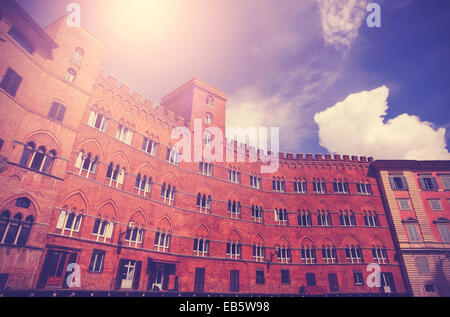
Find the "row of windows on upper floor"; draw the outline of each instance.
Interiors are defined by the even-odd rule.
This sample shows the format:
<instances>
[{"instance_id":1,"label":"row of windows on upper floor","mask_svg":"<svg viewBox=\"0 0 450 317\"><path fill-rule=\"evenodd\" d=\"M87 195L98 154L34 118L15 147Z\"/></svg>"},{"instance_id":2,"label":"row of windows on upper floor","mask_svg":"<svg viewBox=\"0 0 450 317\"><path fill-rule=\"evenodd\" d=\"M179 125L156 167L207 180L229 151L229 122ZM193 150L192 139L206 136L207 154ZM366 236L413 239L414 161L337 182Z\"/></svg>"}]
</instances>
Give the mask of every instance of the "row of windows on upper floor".
<instances>
[{"instance_id":1,"label":"row of windows on upper floor","mask_svg":"<svg viewBox=\"0 0 450 317\"><path fill-rule=\"evenodd\" d=\"M37 147L34 142L30 142L25 145L19 164L28 168L49 174L57 153L53 150L47 151L44 145ZM75 166L79 171L79 176L84 171L87 178L95 173L98 162L98 156L93 157L91 153L85 155L83 151L80 151L75 162ZM125 169L110 162L107 169L106 177L109 181L108 185L117 187L123 184L125 176ZM151 178L139 173L136 177L135 188L142 189L142 193L139 189L138 193L145 195L150 192L149 187L151 183ZM307 186L308 182L303 179L298 182L296 178L292 185L295 193L308 193ZM326 183L322 180L313 180L313 193L320 194L326 193ZM338 181L333 183L334 193L349 193L348 188L349 186L347 182ZM204 175L212 175L212 164L201 162L199 164L199 172ZM371 194L371 184L356 183L356 187L359 194ZM173 159L174 151L168 151L166 159L170 162ZM285 192L285 181L281 181L281 191L275 190L277 192ZM254 183L255 177L250 174L250 184ZM143 144L147 147L149 139L145 139ZM234 174L229 169L229 176ZM272 182L279 182L277 179ZM340 192L341 188L345 192ZM302 190L298 191L299 187Z\"/></svg>"},{"instance_id":2,"label":"row of windows on upper floor","mask_svg":"<svg viewBox=\"0 0 450 317\"><path fill-rule=\"evenodd\" d=\"M8 211L4 211L0 216L0 231L1 243L6 244L15 244L19 245L16 241L22 241L21 245L25 245L33 220L27 218L26 223L30 223L22 235L26 235L25 239L19 237L20 229L22 225L16 218L11 219ZM243 245L240 240L230 240L228 241L214 241L214 243L221 244L225 244L225 248L227 258L236 259L242 259L242 248L243 246L252 248L253 259L261 262L266 260L266 248L262 242L258 242L248 245ZM57 222L56 227L62 235L73 236L78 236L81 229L83 217L82 215L62 209ZM113 232L115 225L112 221L100 218L96 218L92 228L92 235L96 241L108 243L112 241ZM144 234L146 230L134 225L131 220L125 232L124 239L125 243L130 247L135 247L142 248L144 245ZM165 252L169 252L172 239L172 235L170 231L164 230L152 230L154 233L154 248L158 251ZM300 256L301 262L307 264L317 264L316 247L309 239L304 241L298 250ZM199 256L208 256L210 253L210 246L211 240L207 237L194 237L178 237L179 238L185 238L193 241L193 254ZM351 263L364 263L363 250L360 245L345 245L343 249L345 252L345 258ZM288 245L278 245L268 249L274 249L278 260L282 263L292 263L292 248ZM333 245L323 245L321 249L324 263L338 263L337 248ZM378 245L370 247L374 259L379 263L388 263L387 253L385 248Z\"/></svg>"},{"instance_id":3,"label":"row of windows on upper floor","mask_svg":"<svg viewBox=\"0 0 450 317\"><path fill-rule=\"evenodd\" d=\"M45 148L42 146L35 150L35 144L30 141L25 148L20 161L20 165L46 173L51 167L56 154L52 149L51 154L46 153ZM117 188L124 184L125 173L125 169L111 162L108 166L106 174L107 185ZM83 170L88 178L90 174L96 173L97 160L89 155L84 156L81 151L74 166L79 169L79 175ZM137 194L146 197L150 196L152 181L151 177L138 173L135 179L134 188ZM170 205L174 204L175 199L176 187L169 183L164 182L161 186L161 192L160 196L164 202ZM211 213L211 196L204 193L198 193L196 203L198 211L205 213ZM232 218L241 218L241 202L233 200L228 200L227 205L227 214ZM339 218L340 224L344 226L356 226L356 219L353 212L341 211ZM287 209L275 209L274 213L275 223L282 225L289 225ZM318 212L317 221L318 226L332 226L331 215L329 212ZM365 212L364 219L365 226L379 226L378 214L370 212ZM263 216L264 212L262 208L252 204L251 211L251 217L253 221L259 222L263 222ZM309 211L298 216L298 224L302 226L312 226L311 214Z\"/></svg>"},{"instance_id":4,"label":"row of windows on upper floor","mask_svg":"<svg viewBox=\"0 0 450 317\"><path fill-rule=\"evenodd\" d=\"M327 194L327 182L323 179L315 179L311 182L298 178L294 178L294 181L289 182L293 184L293 193L304 194L309 193L308 188L308 183L312 183L313 194ZM98 156L94 157L89 152L86 157L82 150L79 154L76 165L79 169L82 159L86 165L83 169L87 169L87 165L92 164L92 168L95 173L95 167L98 162ZM333 193L338 194L350 194L349 183L341 180L334 180L333 185ZM158 143L144 136L142 147L142 150L155 156ZM355 185L357 193L363 195L372 195L372 185L368 183L363 182L361 183L356 183ZM213 166L211 163L199 162L198 172L203 175L208 176L213 176ZM272 183L272 190L276 192L286 192L286 181L273 178ZM241 183L241 173L231 169L228 169L228 181L239 184ZM166 159L169 163L176 164L179 156L178 152L172 149L167 149L166 155ZM262 178L251 175L249 175L249 183L250 187L261 190Z\"/></svg>"},{"instance_id":5,"label":"row of windows on upper floor","mask_svg":"<svg viewBox=\"0 0 450 317\"><path fill-rule=\"evenodd\" d=\"M420 187L424 191L436 191L440 189L436 178L430 173L425 173L423 174L419 174L418 179ZM399 173L391 173L389 176L389 180L392 190L408 190L409 188L406 178L403 174ZM450 190L450 174L437 174L442 184L444 190Z\"/></svg>"},{"instance_id":6,"label":"row of windows on upper floor","mask_svg":"<svg viewBox=\"0 0 450 317\"><path fill-rule=\"evenodd\" d=\"M424 241L419 226L417 219L410 218L402 221L406 232L407 236L409 242L416 242L421 243ZM436 227L438 232L439 232L440 238L443 243L450 243L450 234L449 219L441 217L436 220L432 221Z\"/></svg>"}]
</instances>

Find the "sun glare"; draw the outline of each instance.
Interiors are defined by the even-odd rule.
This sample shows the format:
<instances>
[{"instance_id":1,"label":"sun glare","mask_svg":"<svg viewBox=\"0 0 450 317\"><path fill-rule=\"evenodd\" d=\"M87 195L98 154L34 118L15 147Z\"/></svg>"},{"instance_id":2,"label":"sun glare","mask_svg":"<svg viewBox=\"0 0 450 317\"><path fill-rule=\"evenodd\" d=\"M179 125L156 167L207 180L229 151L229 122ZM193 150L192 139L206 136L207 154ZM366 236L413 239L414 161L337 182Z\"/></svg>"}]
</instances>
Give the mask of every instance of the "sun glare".
<instances>
[{"instance_id":1,"label":"sun glare","mask_svg":"<svg viewBox=\"0 0 450 317\"><path fill-rule=\"evenodd\" d=\"M166 32L176 24L177 18L180 10L180 1L176 0L169 0L165 1L157 0L109 0L105 5L105 16L111 29L118 35L130 39L138 37L155 38Z\"/></svg>"}]
</instances>

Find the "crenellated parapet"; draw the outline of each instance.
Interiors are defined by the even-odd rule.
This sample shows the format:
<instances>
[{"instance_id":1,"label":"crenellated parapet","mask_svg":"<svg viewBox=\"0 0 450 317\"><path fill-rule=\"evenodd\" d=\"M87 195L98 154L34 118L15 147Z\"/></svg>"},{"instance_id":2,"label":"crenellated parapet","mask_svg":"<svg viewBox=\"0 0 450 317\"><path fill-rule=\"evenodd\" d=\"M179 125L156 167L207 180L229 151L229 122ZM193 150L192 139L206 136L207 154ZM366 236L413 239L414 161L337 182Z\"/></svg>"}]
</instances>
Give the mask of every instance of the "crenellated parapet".
<instances>
[{"instance_id":1,"label":"crenellated parapet","mask_svg":"<svg viewBox=\"0 0 450 317\"><path fill-rule=\"evenodd\" d=\"M369 163L373 162L373 157L360 156L354 155L327 154L315 153L317 154L307 153L298 153L294 154L290 152L278 152L278 158L280 162L293 163L317 162L321 162L358 163ZM233 151L234 149L235 154L240 154L245 153L246 162L252 154L258 154L258 160L261 156L265 159L269 159L274 156L270 150L266 152L263 150L254 148L243 143L240 143L235 140L231 140L227 139L226 143L226 147L227 151Z\"/></svg>"},{"instance_id":2,"label":"crenellated parapet","mask_svg":"<svg viewBox=\"0 0 450 317\"><path fill-rule=\"evenodd\" d=\"M130 86L125 83L119 83L118 78L111 74L106 75L102 68L99 72L98 79L101 84L106 85L109 89L113 89L113 94L119 94L123 97L123 101L127 101L135 105L143 111L159 115L166 118L174 123L178 126L190 127L190 121L180 116L176 116L174 112L167 110L162 106L158 104L156 105L149 98L144 98L142 94L138 92L131 89Z\"/></svg>"}]
</instances>

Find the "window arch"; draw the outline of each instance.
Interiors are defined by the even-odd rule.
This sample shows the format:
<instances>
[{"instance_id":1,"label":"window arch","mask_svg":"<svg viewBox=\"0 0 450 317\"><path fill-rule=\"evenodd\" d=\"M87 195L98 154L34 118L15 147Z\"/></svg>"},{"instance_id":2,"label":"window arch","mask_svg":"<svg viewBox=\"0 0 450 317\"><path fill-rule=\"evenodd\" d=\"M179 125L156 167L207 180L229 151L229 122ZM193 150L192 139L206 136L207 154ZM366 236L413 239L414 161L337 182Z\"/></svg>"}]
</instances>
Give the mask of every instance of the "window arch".
<instances>
[{"instance_id":1,"label":"window arch","mask_svg":"<svg viewBox=\"0 0 450 317\"><path fill-rule=\"evenodd\" d=\"M166 161L167 161L172 164L177 165L179 164L181 158L178 150L174 148L167 148L166 157Z\"/></svg>"},{"instance_id":2,"label":"window arch","mask_svg":"<svg viewBox=\"0 0 450 317\"><path fill-rule=\"evenodd\" d=\"M360 263L364 261L361 247L358 245L350 244L352 245L346 245L345 248L346 259L352 263Z\"/></svg>"},{"instance_id":3,"label":"window arch","mask_svg":"<svg viewBox=\"0 0 450 317\"><path fill-rule=\"evenodd\" d=\"M355 216L352 210L349 211L345 210L339 210L339 215L340 225L343 226L356 226L356 221Z\"/></svg>"},{"instance_id":4,"label":"window arch","mask_svg":"<svg viewBox=\"0 0 450 317\"><path fill-rule=\"evenodd\" d=\"M251 213L252 219L253 221L262 223L263 221L263 211L262 206L254 205L252 203L251 209L252 215Z\"/></svg>"},{"instance_id":5,"label":"window arch","mask_svg":"<svg viewBox=\"0 0 450 317\"><path fill-rule=\"evenodd\" d=\"M141 245L142 245L143 239L144 229L142 225L141 229L138 224L135 224L133 220L130 220L125 234L125 242L128 242L128 246L132 246L137 247Z\"/></svg>"},{"instance_id":6,"label":"window arch","mask_svg":"<svg viewBox=\"0 0 450 317\"><path fill-rule=\"evenodd\" d=\"M275 251L278 259L281 263L290 263L291 259L291 250L290 246L285 244L280 244L282 245L278 245L275 247Z\"/></svg>"},{"instance_id":7,"label":"window arch","mask_svg":"<svg viewBox=\"0 0 450 317\"><path fill-rule=\"evenodd\" d=\"M326 226L324 227L332 226L331 214L330 213L328 210L318 210L317 217L317 221L319 226Z\"/></svg>"},{"instance_id":8,"label":"window arch","mask_svg":"<svg viewBox=\"0 0 450 317\"><path fill-rule=\"evenodd\" d=\"M314 193L323 194L327 193L326 187L326 183L324 179L325 178L313 178L313 191Z\"/></svg>"},{"instance_id":9,"label":"window arch","mask_svg":"<svg viewBox=\"0 0 450 317\"><path fill-rule=\"evenodd\" d=\"M108 119L104 114L94 110L91 110L88 120L88 125L99 130L103 132L106 132L108 124Z\"/></svg>"},{"instance_id":10,"label":"window arch","mask_svg":"<svg viewBox=\"0 0 450 317\"><path fill-rule=\"evenodd\" d=\"M78 154L76 159L75 166L79 171L78 170L78 175L81 175L84 171L86 174L86 178L89 178L90 173L91 174L95 174L96 169L98 161L98 154L94 157L90 151L87 155L84 155L84 151L82 149Z\"/></svg>"},{"instance_id":11,"label":"window arch","mask_svg":"<svg viewBox=\"0 0 450 317\"><path fill-rule=\"evenodd\" d=\"M81 65L82 59L83 61L84 55L85 53L83 49L79 47L76 47L72 55L72 62L73 62L78 65Z\"/></svg>"},{"instance_id":12,"label":"window arch","mask_svg":"<svg viewBox=\"0 0 450 317\"><path fill-rule=\"evenodd\" d=\"M158 231L156 233L155 231L155 236L154 247L158 250L156 251L166 252L168 251L171 237L170 232L166 231Z\"/></svg>"},{"instance_id":13,"label":"window arch","mask_svg":"<svg viewBox=\"0 0 450 317\"><path fill-rule=\"evenodd\" d=\"M210 212L211 206L211 196L204 193L200 193L200 191L197 195L197 199L196 204L198 211L205 213L206 213Z\"/></svg>"},{"instance_id":14,"label":"window arch","mask_svg":"<svg viewBox=\"0 0 450 317\"><path fill-rule=\"evenodd\" d=\"M295 193L307 193L307 184L306 179L303 178L303 179L299 177L299 178L294 177L293 188Z\"/></svg>"},{"instance_id":15,"label":"window arch","mask_svg":"<svg viewBox=\"0 0 450 317\"><path fill-rule=\"evenodd\" d=\"M75 79L77 74L76 70L72 68L68 68L66 72L65 79L68 82L73 83Z\"/></svg>"},{"instance_id":16,"label":"window arch","mask_svg":"<svg viewBox=\"0 0 450 317\"><path fill-rule=\"evenodd\" d=\"M363 211L364 215L364 220L365 226L372 227L379 227L380 225L379 218L376 212L374 211L367 211L365 210Z\"/></svg>"},{"instance_id":17,"label":"window arch","mask_svg":"<svg viewBox=\"0 0 450 317\"><path fill-rule=\"evenodd\" d=\"M143 137L142 150L154 156L156 156L158 142L152 138L147 136L145 136Z\"/></svg>"},{"instance_id":18,"label":"window arch","mask_svg":"<svg viewBox=\"0 0 450 317\"><path fill-rule=\"evenodd\" d=\"M105 243L107 239L111 239L113 230L114 224L113 222L109 220L104 218L99 217L95 219L94 224L92 235L96 236L96 241L100 241L102 238Z\"/></svg>"},{"instance_id":19,"label":"window arch","mask_svg":"<svg viewBox=\"0 0 450 317\"><path fill-rule=\"evenodd\" d=\"M26 244L35 218L31 215L27 216L24 220L22 213L16 213L12 218L9 210L4 210L0 215L0 244L23 246Z\"/></svg>"},{"instance_id":20,"label":"window arch","mask_svg":"<svg viewBox=\"0 0 450 317\"><path fill-rule=\"evenodd\" d=\"M236 218L236 219L241 217L241 203L238 201L229 199L227 205L227 212L230 216L232 218Z\"/></svg>"},{"instance_id":21,"label":"window arch","mask_svg":"<svg viewBox=\"0 0 450 317\"><path fill-rule=\"evenodd\" d=\"M301 249L300 247L301 259L302 263L307 264L312 264L316 263L316 249L312 241L306 238L302 242Z\"/></svg>"},{"instance_id":22,"label":"window arch","mask_svg":"<svg viewBox=\"0 0 450 317\"><path fill-rule=\"evenodd\" d=\"M322 257L324 262L328 264L333 264L338 262L336 248L334 244L330 241L329 242L322 245Z\"/></svg>"},{"instance_id":23,"label":"window arch","mask_svg":"<svg viewBox=\"0 0 450 317\"><path fill-rule=\"evenodd\" d=\"M208 256L209 254L209 249L210 241L209 230L203 225L202 225L197 229L197 233L195 239L194 237L193 246L193 253L197 256Z\"/></svg>"},{"instance_id":24,"label":"window arch","mask_svg":"<svg viewBox=\"0 0 450 317\"><path fill-rule=\"evenodd\" d=\"M261 235L259 234L258 233L256 237L254 240L252 245L253 251L253 258L258 262L263 262L265 259L265 248L264 241Z\"/></svg>"},{"instance_id":25,"label":"window arch","mask_svg":"<svg viewBox=\"0 0 450 317\"><path fill-rule=\"evenodd\" d=\"M163 202L168 204L171 205L174 203L176 190L175 185L167 184L164 182L161 188L161 198L163 198Z\"/></svg>"},{"instance_id":26,"label":"window arch","mask_svg":"<svg viewBox=\"0 0 450 317\"><path fill-rule=\"evenodd\" d=\"M41 172L49 174L51 170L54 162L56 156L56 150L51 150L47 152L46 147L42 145L37 148L35 143L31 141L26 144L23 151L19 164L19 165Z\"/></svg>"},{"instance_id":27,"label":"window arch","mask_svg":"<svg viewBox=\"0 0 450 317\"><path fill-rule=\"evenodd\" d=\"M213 122L213 115L211 113L207 112L205 115L205 123L210 124L214 123Z\"/></svg>"},{"instance_id":28,"label":"window arch","mask_svg":"<svg viewBox=\"0 0 450 317\"><path fill-rule=\"evenodd\" d=\"M284 225L282 226L288 225L288 214L286 209L279 208L275 208L275 213L274 211L275 218L275 222L280 225Z\"/></svg>"},{"instance_id":29,"label":"window arch","mask_svg":"<svg viewBox=\"0 0 450 317\"><path fill-rule=\"evenodd\" d=\"M284 178L277 177L273 177L272 182L272 190L276 192L284 192L286 191L285 186L285 182Z\"/></svg>"},{"instance_id":30,"label":"window arch","mask_svg":"<svg viewBox=\"0 0 450 317\"><path fill-rule=\"evenodd\" d=\"M208 95L207 97L206 95L206 104L212 107L214 106L214 101L213 97Z\"/></svg>"},{"instance_id":31,"label":"window arch","mask_svg":"<svg viewBox=\"0 0 450 317\"><path fill-rule=\"evenodd\" d=\"M118 164L114 166L114 162L111 161L108 166L106 177L109 186L113 186L116 188L123 184L125 175L125 167L121 168Z\"/></svg>"},{"instance_id":32,"label":"window arch","mask_svg":"<svg viewBox=\"0 0 450 317\"><path fill-rule=\"evenodd\" d=\"M237 233L234 230L231 234L226 246L226 252L227 258L234 259L239 259L241 256L241 242L240 238Z\"/></svg>"},{"instance_id":33,"label":"window arch","mask_svg":"<svg viewBox=\"0 0 450 317\"><path fill-rule=\"evenodd\" d=\"M141 175L141 173L138 173L138 175L136 175L135 183L134 187L138 195L141 195L145 197L145 196L150 194L150 192L152 181L152 177L145 175Z\"/></svg>"},{"instance_id":34,"label":"window arch","mask_svg":"<svg viewBox=\"0 0 450 317\"><path fill-rule=\"evenodd\" d=\"M334 193L343 194L348 194L349 192L349 188L348 183L346 179L343 180L339 178L338 180L334 179L333 186L333 191Z\"/></svg>"},{"instance_id":35,"label":"window arch","mask_svg":"<svg viewBox=\"0 0 450 317\"><path fill-rule=\"evenodd\" d=\"M121 141L129 145L133 144L132 143L133 133L132 129L122 124L119 124L116 133L116 138Z\"/></svg>"},{"instance_id":36,"label":"window arch","mask_svg":"<svg viewBox=\"0 0 450 317\"><path fill-rule=\"evenodd\" d=\"M298 210L298 225L301 226L305 227L306 226L312 226L312 221L311 212L308 210L302 209L304 210Z\"/></svg>"},{"instance_id":37,"label":"window arch","mask_svg":"<svg viewBox=\"0 0 450 317\"><path fill-rule=\"evenodd\" d=\"M372 245L372 247L371 249L373 258L377 263L382 264L389 263L389 262L386 249L384 246L376 245Z\"/></svg>"},{"instance_id":38,"label":"window arch","mask_svg":"<svg viewBox=\"0 0 450 317\"><path fill-rule=\"evenodd\" d=\"M80 229L83 217L81 213L75 211L67 210L64 206L61 210L56 226L57 229L61 229L61 234L65 235L67 230L68 236L72 236L74 232L78 233Z\"/></svg>"}]
</instances>

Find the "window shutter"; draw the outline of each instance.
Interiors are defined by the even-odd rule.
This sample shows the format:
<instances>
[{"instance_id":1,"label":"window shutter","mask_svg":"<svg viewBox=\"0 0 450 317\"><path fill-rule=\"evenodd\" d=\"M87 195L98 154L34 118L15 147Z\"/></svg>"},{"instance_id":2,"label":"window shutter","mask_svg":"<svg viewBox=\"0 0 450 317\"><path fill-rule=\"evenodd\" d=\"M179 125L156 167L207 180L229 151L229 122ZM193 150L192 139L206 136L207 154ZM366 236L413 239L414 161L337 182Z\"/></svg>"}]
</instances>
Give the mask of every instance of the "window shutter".
<instances>
[{"instance_id":1,"label":"window shutter","mask_svg":"<svg viewBox=\"0 0 450 317\"><path fill-rule=\"evenodd\" d=\"M393 177L391 176L389 176L389 181L391 185L391 188L394 190L398 189L395 182Z\"/></svg>"},{"instance_id":2,"label":"window shutter","mask_svg":"<svg viewBox=\"0 0 450 317\"><path fill-rule=\"evenodd\" d=\"M142 261L137 261L134 275L133 280L132 289L137 290L139 286L140 278L141 269L142 265Z\"/></svg>"},{"instance_id":3,"label":"window shutter","mask_svg":"<svg viewBox=\"0 0 450 317\"><path fill-rule=\"evenodd\" d=\"M58 219L56 227L57 229L61 229L63 228L66 217L66 212L65 210L61 210L61 212Z\"/></svg>"},{"instance_id":4,"label":"window shutter","mask_svg":"<svg viewBox=\"0 0 450 317\"><path fill-rule=\"evenodd\" d=\"M117 182L120 184L123 184L125 171L124 169L121 169L119 174Z\"/></svg>"},{"instance_id":5,"label":"window shutter","mask_svg":"<svg viewBox=\"0 0 450 317\"><path fill-rule=\"evenodd\" d=\"M126 138L126 143L130 145L131 145L133 133L133 131L129 130L128 130Z\"/></svg>"},{"instance_id":6,"label":"window shutter","mask_svg":"<svg viewBox=\"0 0 450 317\"><path fill-rule=\"evenodd\" d=\"M107 118L103 116L101 125L100 129L102 132L106 132L108 124L108 120Z\"/></svg>"},{"instance_id":7,"label":"window shutter","mask_svg":"<svg viewBox=\"0 0 450 317\"><path fill-rule=\"evenodd\" d=\"M60 104L59 105L59 110L57 115L56 118L59 121L63 121L64 116L66 111L66 107L64 105Z\"/></svg>"},{"instance_id":8,"label":"window shutter","mask_svg":"<svg viewBox=\"0 0 450 317\"><path fill-rule=\"evenodd\" d=\"M432 177L430 178L433 185L433 190L437 191L439 188L439 186L438 185L435 177Z\"/></svg>"},{"instance_id":9,"label":"window shutter","mask_svg":"<svg viewBox=\"0 0 450 317\"><path fill-rule=\"evenodd\" d=\"M424 177L419 177L419 182L422 190L428 190L428 189L423 178Z\"/></svg>"},{"instance_id":10,"label":"window shutter","mask_svg":"<svg viewBox=\"0 0 450 317\"><path fill-rule=\"evenodd\" d=\"M118 128L116 132L116 138L119 139L120 139L121 132L122 128L123 127L119 124Z\"/></svg>"},{"instance_id":11,"label":"window shutter","mask_svg":"<svg viewBox=\"0 0 450 317\"><path fill-rule=\"evenodd\" d=\"M168 248L169 246L170 235L168 234L166 234L165 247Z\"/></svg>"},{"instance_id":12,"label":"window shutter","mask_svg":"<svg viewBox=\"0 0 450 317\"><path fill-rule=\"evenodd\" d=\"M158 246L159 242L159 238L160 234L161 233L157 232L155 234L154 246Z\"/></svg>"},{"instance_id":13,"label":"window shutter","mask_svg":"<svg viewBox=\"0 0 450 317\"><path fill-rule=\"evenodd\" d=\"M375 226L379 227L380 225L378 216L375 212L374 214L374 218Z\"/></svg>"},{"instance_id":14,"label":"window shutter","mask_svg":"<svg viewBox=\"0 0 450 317\"><path fill-rule=\"evenodd\" d=\"M48 114L50 117L55 118L57 117L58 108L59 104L57 102L53 102L51 106L50 110Z\"/></svg>"},{"instance_id":15,"label":"window shutter","mask_svg":"<svg viewBox=\"0 0 450 317\"><path fill-rule=\"evenodd\" d=\"M76 160L75 165L76 168L81 168L82 161L83 157L83 152L79 152L79 153Z\"/></svg>"},{"instance_id":16,"label":"window shutter","mask_svg":"<svg viewBox=\"0 0 450 317\"><path fill-rule=\"evenodd\" d=\"M96 251L94 250L92 255L91 258L91 259L88 270L90 272L92 272L94 267L94 261L96 257Z\"/></svg>"},{"instance_id":17,"label":"window shutter","mask_svg":"<svg viewBox=\"0 0 450 317\"><path fill-rule=\"evenodd\" d=\"M122 278L124 271L125 267L125 259L120 259L119 262L117 274L115 286L115 289L119 289L121 285Z\"/></svg>"},{"instance_id":18,"label":"window shutter","mask_svg":"<svg viewBox=\"0 0 450 317\"><path fill-rule=\"evenodd\" d=\"M404 188L404 189L408 189L408 187L409 189L408 184L406 180L406 177L403 176L401 177Z\"/></svg>"},{"instance_id":19,"label":"window shutter","mask_svg":"<svg viewBox=\"0 0 450 317\"><path fill-rule=\"evenodd\" d=\"M106 238L112 239L112 235L114 224L113 222L109 222L106 229Z\"/></svg>"},{"instance_id":20,"label":"window shutter","mask_svg":"<svg viewBox=\"0 0 450 317\"><path fill-rule=\"evenodd\" d=\"M10 87L11 88L9 92L12 96L15 96L19 86L22 80L22 77L18 76L20 75L15 74L13 81Z\"/></svg>"},{"instance_id":21,"label":"window shutter","mask_svg":"<svg viewBox=\"0 0 450 317\"><path fill-rule=\"evenodd\" d=\"M91 125L89 126L94 127L95 122L96 118L96 113L95 111L91 111L88 119L88 125Z\"/></svg>"},{"instance_id":22,"label":"window shutter","mask_svg":"<svg viewBox=\"0 0 450 317\"><path fill-rule=\"evenodd\" d=\"M75 222L74 226L74 230L75 232L79 232L79 228L80 229L83 217L81 215L77 215L74 220Z\"/></svg>"}]
</instances>

